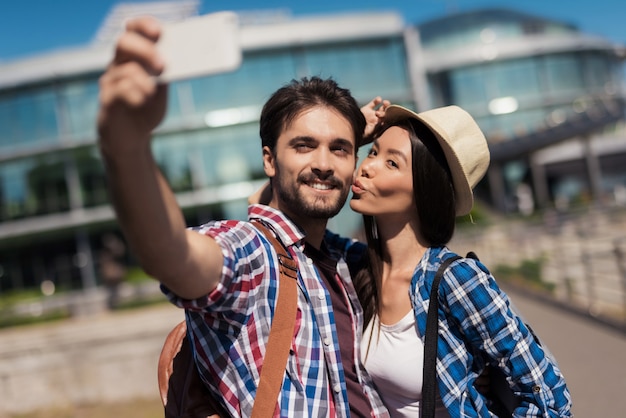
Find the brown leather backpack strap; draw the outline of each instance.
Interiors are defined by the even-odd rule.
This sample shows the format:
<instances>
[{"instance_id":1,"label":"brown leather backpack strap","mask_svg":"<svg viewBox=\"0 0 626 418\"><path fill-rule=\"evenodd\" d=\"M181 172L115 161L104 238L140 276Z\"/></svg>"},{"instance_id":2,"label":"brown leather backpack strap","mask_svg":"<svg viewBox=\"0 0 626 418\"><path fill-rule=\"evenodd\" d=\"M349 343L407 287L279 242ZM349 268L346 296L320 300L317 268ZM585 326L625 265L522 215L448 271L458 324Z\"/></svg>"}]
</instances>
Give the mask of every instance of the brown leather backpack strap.
<instances>
[{"instance_id":1,"label":"brown leather backpack strap","mask_svg":"<svg viewBox=\"0 0 626 418\"><path fill-rule=\"evenodd\" d=\"M297 312L297 265L285 248L268 229L258 222L253 223L269 240L277 252L280 265L279 289L274 316L271 328L252 414L254 418L272 418L278 398L281 389L294 331ZM158 365L158 378L159 390L166 418L226 417L228 414L211 394L202 381L195 365L193 354L187 334L186 322L182 321L168 335L161 352Z\"/></svg>"},{"instance_id":2,"label":"brown leather backpack strap","mask_svg":"<svg viewBox=\"0 0 626 418\"><path fill-rule=\"evenodd\" d=\"M265 354L263 361L259 383L251 416L253 418L272 417L276 408L279 395L282 385L294 332L297 313L297 264L288 253L286 249L265 226L258 222L254 222L255 226L263 233L272 244L278 254L280 274L279 281L278 297Z\"/></svg>"}]
</instances>

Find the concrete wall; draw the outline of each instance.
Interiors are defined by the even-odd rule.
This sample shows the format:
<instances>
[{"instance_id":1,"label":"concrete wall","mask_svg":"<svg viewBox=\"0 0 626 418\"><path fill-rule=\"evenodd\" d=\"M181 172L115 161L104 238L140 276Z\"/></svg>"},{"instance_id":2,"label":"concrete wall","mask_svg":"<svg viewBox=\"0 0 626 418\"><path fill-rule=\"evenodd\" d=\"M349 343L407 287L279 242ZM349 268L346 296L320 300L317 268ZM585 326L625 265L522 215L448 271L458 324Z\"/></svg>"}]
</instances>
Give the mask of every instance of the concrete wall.
<instances>
[{"instance_id":1,"label":"concrete wall","mask_svg":"<svg viewBox=\"0 0 626 418\"><path fill-rule=\"evenodd\" d=\"M459 232L449 246L462 255L471 250L477 253L482 262L493 272L498 265L517 266L524 260L542 260L541 279L556 286L553 295L556 300L587 311L593 316L605 318L611 322L616 321L621 322L621 328L626 327L626 211L622 208L595 210L591 208L586 212L564 216L553 213L540 221L518 221L498 222L491 225L474 225Z\"/></svg>"},{"instance_id":2,"label":"concrete wall","mask_svg":"<svg viewBox=\"0 0 626 418\"><path fill-rule=\"evenodd\" d=\"M167 334L183 317L184 312L166 303L162 305L134 311L107 313L44 325L20 327L0 331L0 418L4 418L9 414L22 413L50 407L130 400L139 398L158 399L157 362L163 342Z\"/></svg>"}]
</instances>

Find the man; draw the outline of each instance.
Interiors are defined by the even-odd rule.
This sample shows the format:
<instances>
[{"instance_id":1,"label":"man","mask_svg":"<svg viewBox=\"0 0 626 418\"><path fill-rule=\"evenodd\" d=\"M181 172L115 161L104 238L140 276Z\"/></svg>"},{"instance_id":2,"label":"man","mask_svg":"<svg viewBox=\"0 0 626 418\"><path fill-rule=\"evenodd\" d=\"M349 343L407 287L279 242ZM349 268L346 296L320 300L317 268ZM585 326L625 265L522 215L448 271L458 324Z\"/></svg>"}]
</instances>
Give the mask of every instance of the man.
<instances>
[{"instance_id":1,"label":"man","mask_svg":"<svg viewBox=\"0 0 626 418\"><path fill-rule=\"evenodd\" d=\"M196 362L203 379L233 416L249 416L253 405L277 294L278 261L274 248L264 245L262 235L250 222L229 221L213 222L193 230L188 229L174 195L158 169L150 148L151 132L163 119L166 109L166 86L156 84L153 78L165 68L154 46L160 32L159 24L148 17L129 22L116 47L114 59L100 80L101 104L98 120L99 144L109 180L112 200L120 223L128 241L146 272L160 281L166 294L176 305L185 308L188 328L196 353ZM292 346L276 411L280 416L340 417L357 416L388 416L358 357L362 325L362 313L344 260L337 257L350 242L333 237L332 244L325 243L327 221L341 209L348 195L356 162L356 152L367 123L349 91L340 88L332 81L315 78L296 81L278 90L263 107L260 127L264 168L272 184L272 196L269 206L251 205L248 218L259 220L271 229L298 263L299 277L298 313Z\"/></svg>"}]
</instances>

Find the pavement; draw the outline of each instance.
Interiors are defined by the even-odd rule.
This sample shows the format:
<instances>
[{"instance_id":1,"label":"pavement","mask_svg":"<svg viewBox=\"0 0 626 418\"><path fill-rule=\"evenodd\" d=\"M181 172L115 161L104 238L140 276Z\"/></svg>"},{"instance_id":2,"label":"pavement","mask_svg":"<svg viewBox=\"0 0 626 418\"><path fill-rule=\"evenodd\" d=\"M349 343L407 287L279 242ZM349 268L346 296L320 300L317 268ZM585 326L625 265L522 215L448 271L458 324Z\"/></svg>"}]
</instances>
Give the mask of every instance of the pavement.
<instances>
[{"instance_id":1,"label":"pavement","mask_svg":"<svg viewBox=\"0 0 626 418\"><path fill-rule=\"evenodd\" d=\"M506 289L508 295L527 322L553 354L557 361L572 395L574 416L582 418L626 418L626 409L624 405L626 394L626 333L590 318L533 297L529 294Z\"/></svg>"},{"instance_id":2,"label":"pavement","mask_svg":"<svg viewBox=\"0 0 626 418\"><path fill-rule=\"evenodd\" d=\"M182 311L166 303L158 306L130 311L109 313L82 320L67 321L51 324L0 330L0 384L3 400L0 404L0 417L17 405L29 404L33 407L44 407L60 400L72 403L103 401L138 396L151 398L157 396L156 383L156 361L165 336L183 317ZM626 332L607 325L557 304L552 304L526 293L504 288L516 307L556 358L572 394L575 416L583 418L625 418L624 401L626 394ZM104 371L85 371L101 363ZM111 378L117 383L100 386L107 377ZM23 387L30 387L28 393L23 391Z\"/></svg>"},{"instance_id":3,"label":"pavement","mask_svg":"<svg viewBox=\"0 0 626 418\"><path fill-rule=\"evenodd\" d=\"M132 401L136 399L158 399L157 366L160 352L168 332L179 322L184 319L183 311L167 303L161 305L125 311L107 312L67 320L0 330L0 418L36 411L80 405L103 404Z\"/></svg>"}]
</instances>

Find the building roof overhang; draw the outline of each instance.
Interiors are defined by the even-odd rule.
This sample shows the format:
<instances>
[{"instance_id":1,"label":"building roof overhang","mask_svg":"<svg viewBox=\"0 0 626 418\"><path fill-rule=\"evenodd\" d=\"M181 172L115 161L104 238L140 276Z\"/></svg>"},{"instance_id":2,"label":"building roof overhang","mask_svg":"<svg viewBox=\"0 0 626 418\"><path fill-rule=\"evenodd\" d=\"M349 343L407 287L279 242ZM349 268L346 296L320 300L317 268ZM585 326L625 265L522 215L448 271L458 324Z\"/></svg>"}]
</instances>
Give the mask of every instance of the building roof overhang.
<instances>
[{"instance_id":1,"label":"building roof overhang","mask_svg":"<svg viewBox=\"0 0 626 418\"><path fill-rule=\"evenodd\" d=\"M429 73L437 73L456 68L503 60L557 53L587 51L601 51L615 56L619 59L625 59L624 46L616 45L602 38L580 34L573 33L565 35L530 35L525 37L508 39L487 43L468 45L459 48L443 50L435 49L424 49L423 53L425 70Z\"/></svg>"},{"instance_id":2,"label":"building roof overhang","mask_svg":"<svg viewBox=\"0 0 626 418\"><path fill-rule=\"evenodd\" d=\"M255 24L242 24L240 32L241 47L245 51L332 42L350 41L402 35L405 25L403 18L397 12L383 12L381 13L353 13L342 15L324 15L285 19L276 22ZM111 59L114 47L110 42L96 42L90 45L59 50L7 62L0 62L0 89L12 88L30 84L70 78L96 72L102 72Z\"/></svg>"}]
</instances>

